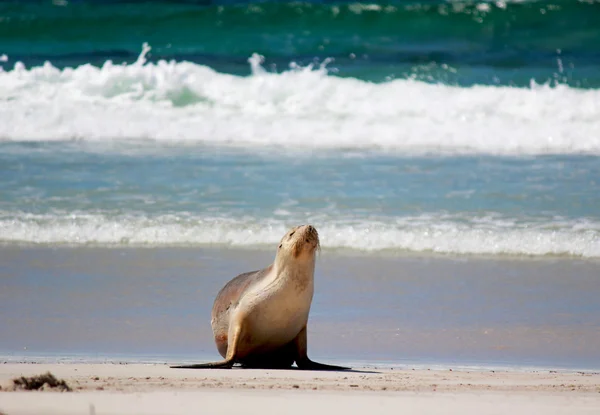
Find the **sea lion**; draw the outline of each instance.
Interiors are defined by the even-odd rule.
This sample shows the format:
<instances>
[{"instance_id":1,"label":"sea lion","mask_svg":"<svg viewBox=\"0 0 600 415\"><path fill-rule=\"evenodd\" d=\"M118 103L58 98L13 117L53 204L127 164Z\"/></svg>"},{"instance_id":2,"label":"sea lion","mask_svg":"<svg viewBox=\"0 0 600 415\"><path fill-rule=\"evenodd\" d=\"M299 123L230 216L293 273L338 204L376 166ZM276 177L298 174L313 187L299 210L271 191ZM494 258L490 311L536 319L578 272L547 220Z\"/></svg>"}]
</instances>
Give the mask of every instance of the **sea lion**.
<instances>
[{"instance_id":1,"label":"sea lion","mask_svg":"<svg viewBox=\"0 0 600 415\"><path fill-rule=\"evenodd\" d=\"M314 273L316 252L320 247L317 230L312 225L305 225L292 228L281 240L273 264L262 270L244 273L229 281L219 292L214 302L211 317L211 324L217 348L224 360L216 362L171 367L176 368L194 369L209 368L230 368L237 363L245 367L260 368L289 368L295 362L299 369L316 370L345 370L349 368L318 363L309 359L307 355L307 323L314 290Z\"/></svg>"}]
</instances>

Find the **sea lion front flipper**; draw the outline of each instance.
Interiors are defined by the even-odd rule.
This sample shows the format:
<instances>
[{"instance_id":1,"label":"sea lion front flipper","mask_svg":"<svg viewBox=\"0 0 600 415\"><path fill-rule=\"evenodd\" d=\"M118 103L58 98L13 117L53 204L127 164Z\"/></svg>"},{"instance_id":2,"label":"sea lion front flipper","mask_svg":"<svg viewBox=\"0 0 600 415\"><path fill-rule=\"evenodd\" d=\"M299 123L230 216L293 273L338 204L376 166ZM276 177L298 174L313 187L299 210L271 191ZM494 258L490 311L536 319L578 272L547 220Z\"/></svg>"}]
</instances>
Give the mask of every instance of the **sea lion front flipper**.
<instances>
[{"instance_id":1,"label":"sea lion front flipper","mask_svg":"<svg viewBox=\"0 0 600 415\"><path fill-rule=\"evenodd\" d=\"M310 360L307 355L307 329L305 325L303 328L293 341L296 348L296 364L300 370L309 370L332 371L351 370L351 368L339 366L323 364Z\"/></svg>"},{"instance_id":2,"label":"sea lion front flipper","mask_svg":"<svg viewBox=\"0 0 600 415\"><path fill-rule=\"evenodd\" d=\"M204 363L200 364L185 365L177 366L170 366L170 368L183 369L208 369L219 368L228 369L233 366L233 362L229 361L226 358L225 360L217 362Z\"/></svg>"},{"instance_id":3,"label":"sea lion front flipper","mask_svg":"<svg viewBox=\"0 0 600 415\"><path fill-rule=\"evenodd\" d=\"M228 347L226 358L223 361L188 365L175 366L171 366L171 368L184 369L215 369L219 368L228 369L232 368L236 360L236 353L241 331L241 325L236 325L233 329L233 334L234 335L230 336L231 341Z\"/></svg>"}]
</instances>

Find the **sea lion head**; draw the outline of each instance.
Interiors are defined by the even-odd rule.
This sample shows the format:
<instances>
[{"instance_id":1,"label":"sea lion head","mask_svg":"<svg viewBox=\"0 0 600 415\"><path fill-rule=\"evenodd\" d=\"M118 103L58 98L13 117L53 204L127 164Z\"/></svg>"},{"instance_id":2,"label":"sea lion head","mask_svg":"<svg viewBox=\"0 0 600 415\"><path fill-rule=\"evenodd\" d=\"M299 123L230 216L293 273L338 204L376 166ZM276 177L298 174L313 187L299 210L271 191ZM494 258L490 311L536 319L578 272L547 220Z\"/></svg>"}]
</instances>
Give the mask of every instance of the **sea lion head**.
<instances>
[{"instance_id":1,"label":"sea lion head","mask_svg":"<svg viewBox=\"0 0 600 415\"><path fill-rule=\"evenodd\" d=\"M320 247L318 232L312 225L302 225L290 229L282 238L278 247L277 256L284 256L288 258L299 259L314 259L315 253Z\"/></svg>"}]
</instances>

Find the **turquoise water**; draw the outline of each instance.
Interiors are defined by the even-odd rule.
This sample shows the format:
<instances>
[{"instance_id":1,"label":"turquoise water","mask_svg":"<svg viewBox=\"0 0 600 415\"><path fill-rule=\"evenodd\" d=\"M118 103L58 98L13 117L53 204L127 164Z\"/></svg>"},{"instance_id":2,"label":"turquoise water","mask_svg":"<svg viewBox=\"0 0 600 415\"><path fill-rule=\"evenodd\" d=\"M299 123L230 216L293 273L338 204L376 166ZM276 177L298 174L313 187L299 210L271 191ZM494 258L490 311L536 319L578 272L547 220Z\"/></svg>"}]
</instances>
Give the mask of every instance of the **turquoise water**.
<instances>
[{"instance_id":1,"label":"turquoise water","mask_svg":"<svg viewBox=\"0 0 600 415\"><path fill-rule=\"evenodd\" d=\"M170 246L180 245L274 246L292 223L317 223L324 248L341 248L377 252L428 252L484 254L600 256L598 236L600 232L600 167L596 156L495 157L478 155L445 157L368 154L338 151L325 151L312 155L307 153L277 154L243 150L220 150L209 147L178 147L128 148L76 143L3 143L0 161L3 180L0 186L0 218L4 243L19 243Z\"/></svg>"},{"instance_id":2,"label":"turquoise water","mask_svg":"<svg viewBox=\"0 0 600 415\"><path fill-rule=\"evenodd\" d=\"M414 77L428 81L464 85L483 84L528 86L533 78L538 83L559 81L572 86L598 87L600 80L597 70L600 60L597 44L600 33L600 5L596 2L561 0L557 1L493 2L424 0L420 1L358 2L311 1L301 2L249 1L182 1L118 2L90 1L7 1L0 4L0 46L11 59L3 68L11 68L16 60L29 66L51 61L56 67L73 66L88 63L100 65L109 59L119 63L136 61L142 43L147 42L154 48L149 58L192 62L214 68L221 72L249 75L246 59L254 53L264 54L269 70L285 70L292 61L303 65L331 58L337 75L375 81Z\"/></svg>"},{"instance_id":3,"label":"turquoise water","mask_svg":"<svg viewBox=\"0 0 600 415\"><path fill-rule=\"evenodd\" d=\"M143 246L274 246L289 226L310 221L320 230L324 249L358 250L373 254L390 253L600 257L600 53L600 5L595 2L554 1L496 2L402 1L379 3L310 2L130 2L60 1L0 3L0 242L8 244Z\"/></svg>"}]
</instances>

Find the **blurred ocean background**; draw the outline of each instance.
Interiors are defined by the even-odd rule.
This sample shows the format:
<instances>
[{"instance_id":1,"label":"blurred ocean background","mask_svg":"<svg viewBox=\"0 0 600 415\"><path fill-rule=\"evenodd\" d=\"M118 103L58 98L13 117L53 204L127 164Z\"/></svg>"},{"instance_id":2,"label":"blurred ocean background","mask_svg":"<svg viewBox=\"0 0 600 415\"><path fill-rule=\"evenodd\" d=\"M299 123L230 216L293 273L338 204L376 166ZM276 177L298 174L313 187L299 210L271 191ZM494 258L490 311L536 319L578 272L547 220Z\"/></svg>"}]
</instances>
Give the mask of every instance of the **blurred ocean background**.
<instances>
[{"instance_id":1,"label":"blurred ocean background","mask_svg":"<svg viewBox=\"0 0 600 415\"><path fill-rule=\"evenodd\" d=\"M382 3L239 1L1 1L0 10L0 242L7 244L178 246L182 245L273 246L290 225L312 222L320 231L324 248L368 251L510 255L551 255L600 258L600 4L594 1L395 1Z\"/></svg>"}]
</instances>

